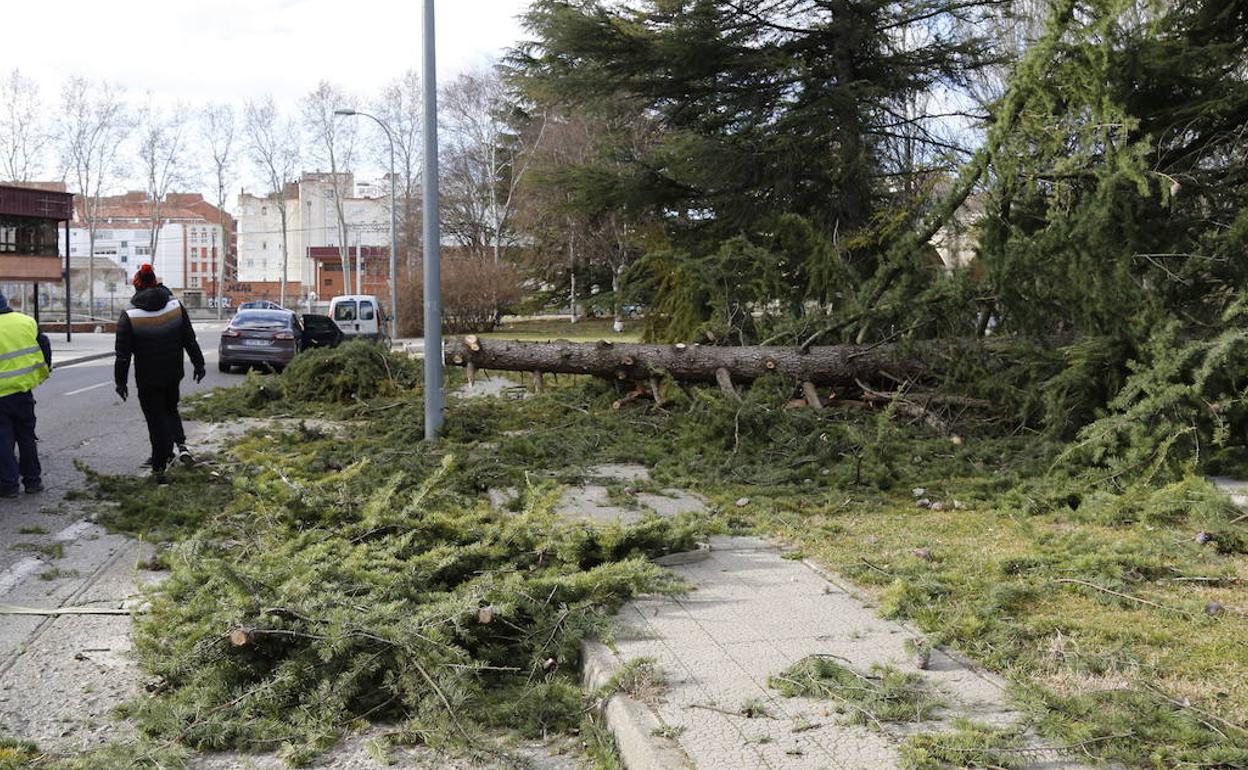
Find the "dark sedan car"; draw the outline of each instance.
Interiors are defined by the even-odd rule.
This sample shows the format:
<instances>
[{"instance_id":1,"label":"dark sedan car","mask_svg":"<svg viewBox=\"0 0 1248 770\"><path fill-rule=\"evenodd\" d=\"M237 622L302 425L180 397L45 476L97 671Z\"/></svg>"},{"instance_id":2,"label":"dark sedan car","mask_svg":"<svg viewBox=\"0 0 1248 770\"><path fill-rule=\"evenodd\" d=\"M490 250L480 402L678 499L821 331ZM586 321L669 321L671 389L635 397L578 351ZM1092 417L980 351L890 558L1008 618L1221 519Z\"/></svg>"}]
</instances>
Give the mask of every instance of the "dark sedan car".
<instances>
[{"instance_id":1,"label":"dark sedan car","mask_svg":"<svg viewBox=\"0 0 1248 770\"><path fill-rule=\"evenodd\" d=\"M227 373L234 366L259 366L280 371L302 350L318 347L334 347L342 341L342 333L329 317L309 314L301 319L292 311L266 309L262 310L240 310L222 334L219 349L219 370Z\"/></svg>"}]
</instances>

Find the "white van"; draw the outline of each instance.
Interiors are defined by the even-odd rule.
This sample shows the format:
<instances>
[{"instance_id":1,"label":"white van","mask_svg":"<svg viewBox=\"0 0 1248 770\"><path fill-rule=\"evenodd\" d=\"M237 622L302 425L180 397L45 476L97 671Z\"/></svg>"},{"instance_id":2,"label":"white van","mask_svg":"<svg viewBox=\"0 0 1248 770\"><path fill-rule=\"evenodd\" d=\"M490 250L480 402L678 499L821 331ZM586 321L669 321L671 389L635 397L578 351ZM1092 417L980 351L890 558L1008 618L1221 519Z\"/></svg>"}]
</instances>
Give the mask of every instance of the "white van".
<instances>
[{"instance_id":1,"label":"white van","mask_svg":"<svg viewBox=\"0 0 1248 770\"><path fill-rule=\"evenodd\" d=\"M376 296L370 295L344 295L331 298L329 315L347 339L362 338L382 342L386 337L386 319L383 308Z\"/></svg>"}]
</instances>

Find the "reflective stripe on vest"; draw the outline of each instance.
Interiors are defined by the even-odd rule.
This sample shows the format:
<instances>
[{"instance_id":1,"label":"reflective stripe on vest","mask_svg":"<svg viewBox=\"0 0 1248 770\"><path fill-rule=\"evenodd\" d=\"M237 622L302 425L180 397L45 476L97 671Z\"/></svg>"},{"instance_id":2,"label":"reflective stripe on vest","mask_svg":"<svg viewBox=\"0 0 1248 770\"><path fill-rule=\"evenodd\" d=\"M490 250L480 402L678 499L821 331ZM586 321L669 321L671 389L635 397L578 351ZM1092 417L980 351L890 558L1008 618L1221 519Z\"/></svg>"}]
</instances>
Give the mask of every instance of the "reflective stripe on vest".
<instances>
[{"instance_id":1,"label":"reflective stripe on vest","mask_svg":"<svg viewBox=\"0 0 1248 770\"><path fill-rule=\"evenodd\" d=\"M50 376L42 352L37 342L38 326L32 318L16 312L0 314L0 397L32 390Z\"/></svg>"}]
</instances>

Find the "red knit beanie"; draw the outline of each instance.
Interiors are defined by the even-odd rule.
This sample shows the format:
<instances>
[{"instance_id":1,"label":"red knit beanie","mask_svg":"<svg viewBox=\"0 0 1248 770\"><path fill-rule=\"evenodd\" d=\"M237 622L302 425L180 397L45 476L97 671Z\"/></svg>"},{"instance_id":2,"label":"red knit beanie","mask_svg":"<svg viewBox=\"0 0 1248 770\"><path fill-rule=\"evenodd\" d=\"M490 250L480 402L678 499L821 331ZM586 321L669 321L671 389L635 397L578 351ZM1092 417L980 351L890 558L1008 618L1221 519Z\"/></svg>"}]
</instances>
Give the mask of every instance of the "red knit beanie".
<instances>
[{"instance_id":1,"label":"red knit beanie","mask_svg":"<svg viewBox=\"0 0 1248 770\"><path fill-rule=\"evenodd\" d=\"M136 290L140 290L148 288L152 288L158 285L157 277L151 264L142 264L134 276L132 283Z\"/></svg>"}]
</instances>

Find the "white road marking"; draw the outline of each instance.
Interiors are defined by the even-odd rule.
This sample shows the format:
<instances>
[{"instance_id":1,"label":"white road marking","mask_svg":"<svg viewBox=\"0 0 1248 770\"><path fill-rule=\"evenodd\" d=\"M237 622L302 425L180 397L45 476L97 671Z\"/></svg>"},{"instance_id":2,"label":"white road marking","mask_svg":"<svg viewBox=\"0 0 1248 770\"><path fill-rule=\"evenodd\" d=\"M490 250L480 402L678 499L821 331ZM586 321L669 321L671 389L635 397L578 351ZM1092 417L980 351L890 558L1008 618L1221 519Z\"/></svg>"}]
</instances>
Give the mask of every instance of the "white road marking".
<instances>
[{"instance_id":1,"label":"white road marking","mask_svg":"<svg viewBox=\"0 0 1248 770\"><path fill-rule=\"evenodd\" d=\"M82 388L65 393L64 396L72 396L107 386L114 383L109 382L102 383Z\"/></svg>"},{"instance_id":2,"label":"white road marking","mask_svg":"<svg viewBox=\"0 0 1248 770\"><path fill-rule=\"evenodd\" d=\"M20 560L8 569L0 573L0 596L7 595L27 577L45 566L43 561L32 557L27 557Z\"/></svg>"}]
</instances>

